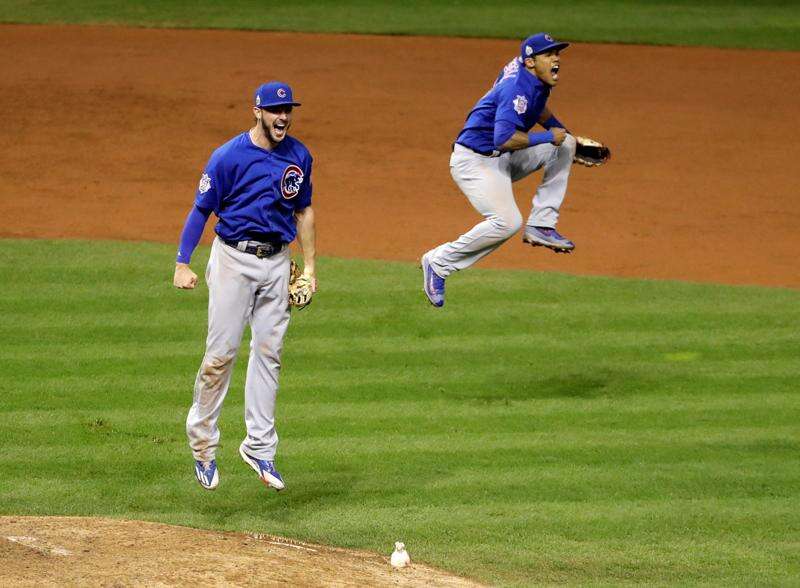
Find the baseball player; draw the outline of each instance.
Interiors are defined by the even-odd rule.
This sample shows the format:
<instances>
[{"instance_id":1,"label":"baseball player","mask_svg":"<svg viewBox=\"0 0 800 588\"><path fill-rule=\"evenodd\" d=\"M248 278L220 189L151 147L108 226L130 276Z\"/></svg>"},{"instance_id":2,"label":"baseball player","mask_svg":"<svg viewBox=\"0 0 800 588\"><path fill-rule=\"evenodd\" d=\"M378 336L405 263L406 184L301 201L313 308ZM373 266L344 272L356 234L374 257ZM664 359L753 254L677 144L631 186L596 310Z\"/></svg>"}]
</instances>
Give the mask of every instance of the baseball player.
<instances>
[{"instance_id":1,"label":"baseball player","mask_svg":"<svg viewBox=\"0 0 800 588\"><path fill-rule=\"evenodd\" d=\"M195 460L195 476L203 488L213 490L220 480L215 457L220 435L217 423L246 324L250 325L252 336L245 387L245 419L247 434L239 449L240 455L266 485L280 491L286 486L274 463L278 440L274 419L282 343L289 322L288 285L290 274L289 243L296 238L302 250L305 276L316 291L314 214L311 207L312 185L312 157L304 144L287 134L291 126L294 107L299 106L287 84L275 81L260 86L255 93L253 112L256 125L214 150L202 174L194 202L181 235L173 282L177 288L195 288L198 278L188 265L211 211L217 216L216 233L205 275L209 290L208 329L205 354L196 377L193 402L186 421L187 438Z\"/></svg>"},{"instance_id":2,"label":"baseball player","mask_svg":"<svg viewBox=\"0 0 800 588\"><path fill-rule=\"evenodd\" d=\"M506 65L491 88L478 102L469 115L453 146L450 168L453 179L484 220L454 241L445 243L425 253L421 259L425 293L432 306L442 307L445 300L445 279L454 272L469 267L504 243L522 227L523 219L514 199L512 183L544 167L543 179L536 192L531 212L525 224L523 241L534 246L544 246L556 252L570 253L574 248L574 243L556 231L559 210L564 198L577 142L546 106L547 99L559 80L560 52L570 44L556 41L547 33L538 33L526 39L521 46L521 54ZM545 129L541 132L529 132L538 123Z\"/></svg>"}]
</instances>

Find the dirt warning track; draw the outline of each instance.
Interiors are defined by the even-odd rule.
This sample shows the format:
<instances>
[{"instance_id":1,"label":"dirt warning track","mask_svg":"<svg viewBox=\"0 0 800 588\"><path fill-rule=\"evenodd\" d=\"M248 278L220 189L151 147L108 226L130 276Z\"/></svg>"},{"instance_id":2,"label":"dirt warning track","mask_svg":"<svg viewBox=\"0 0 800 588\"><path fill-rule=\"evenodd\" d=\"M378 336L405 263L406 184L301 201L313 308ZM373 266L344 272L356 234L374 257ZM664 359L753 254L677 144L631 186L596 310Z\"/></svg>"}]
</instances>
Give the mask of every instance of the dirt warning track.
<instances>
[{"instance_id":1,"label":"dirt warning track","mask_svg":"<svg viewBox=\"0 0 800 588\"><path fill-rule=\"evenodd\" d=\"M0 213L4 219L0 237L98 238L176 242L201 170L213 148L250 125L249 101L256 85L274 77L290 82L303 105L297 112L293 133L309 145L315 157L314 187L321 255L413 260L436 243L455 238L479 219L448 176L449 147L472 105L518 48L516 41L88 27L0 26ZM800 248L800 173L794 159L800 148L800 123L795 96L800 95L800 53L576 44L564 51L560 83L549 105L573 132L598 138L613 146L612 164L600 169L574 168L559 228L578 244L575 255L563 256L524 247L516 237L480 264L484 267L511 267L587 274L663 278L800 287L796 261ZM540 174L517 184L516 193L524 216Z\"/></svg>"}]
</instances>

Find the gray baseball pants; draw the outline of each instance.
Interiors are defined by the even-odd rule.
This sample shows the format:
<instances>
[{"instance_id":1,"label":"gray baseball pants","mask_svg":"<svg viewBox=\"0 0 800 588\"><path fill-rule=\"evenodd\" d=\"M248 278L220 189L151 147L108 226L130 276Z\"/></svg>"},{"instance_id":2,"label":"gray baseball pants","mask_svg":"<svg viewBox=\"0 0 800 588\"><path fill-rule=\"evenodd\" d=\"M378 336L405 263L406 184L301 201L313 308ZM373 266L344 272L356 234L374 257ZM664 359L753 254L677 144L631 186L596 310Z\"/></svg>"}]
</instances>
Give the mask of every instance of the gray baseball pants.
<instances>
[{"instance_id":1,"label":"gray baseball pants","mask_svg":"<svg viewBox=\"0 0 800 588\"><path fill-rule=\"evenodd\" d=\"M530 226L555 228L566 191L576 144L574 137L568 134L560 146L548 143L502 154L498 157L483 156L456 143L450 161L451 176L476 210L484 216L484 220L454 241L445 243L431 250L428 259L434 271L441 277L446 277L455 272L469 267L493 251L520 230L523 220L514 198L512 184L543 167L544 174L533 199L532 210L526 222Z\"/></svg>"},{"instance_id":2,"label":"gray baseball pants","mask_svg":"<svg viewBox=\"0 0 800 588\"><path fill-rule=\"evenodd\" d=\"M274 419L282 343L289 322L288 291L290 260L288 247L271 257L260 258L233 248L215 238L206 271L206 280L209 289L208 328L205 354L195 381L193 402L186 421L186 428L190 446L195 459L206 462L214 459L220 436L217 423L228 388L245 326L251 326L251 343L245 387L245 419L247 434L242 444L248 454L259 459L273 460L278 442Z\"/></svg>"}]
</instances>

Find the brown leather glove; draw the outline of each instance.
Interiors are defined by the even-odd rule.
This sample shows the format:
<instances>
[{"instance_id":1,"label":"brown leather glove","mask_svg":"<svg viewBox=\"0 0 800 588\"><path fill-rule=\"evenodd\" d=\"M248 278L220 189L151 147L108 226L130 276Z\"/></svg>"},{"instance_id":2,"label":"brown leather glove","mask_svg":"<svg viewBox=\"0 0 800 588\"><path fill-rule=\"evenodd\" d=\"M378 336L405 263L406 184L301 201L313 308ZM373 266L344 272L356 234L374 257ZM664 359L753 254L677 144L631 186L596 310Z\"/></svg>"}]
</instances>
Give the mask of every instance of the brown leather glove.
<instances>
[{"instance_id":1,"label":"brown leather glove","mask_svg":"<svg viewBox=\"0 0 800 588\"><path fill-rule=\"evenodd\" d=\"M300 271L299 267L293 259L291 263L289 287L289 305L299 310L309 305L312 301L313 289L311 279Z\"/></svg>"},{"instance_id":2,"label":"brown leather glove","mask_svg":"<svg viewBox=\"0 0 800 588\"><path fill-rule=\"evenodd\" d=\"M589 167L599 166L605 164L611 157L610 149L605 145L588 137L575 136L577 144L573 162Z\"/></svg>"}]
</instances>

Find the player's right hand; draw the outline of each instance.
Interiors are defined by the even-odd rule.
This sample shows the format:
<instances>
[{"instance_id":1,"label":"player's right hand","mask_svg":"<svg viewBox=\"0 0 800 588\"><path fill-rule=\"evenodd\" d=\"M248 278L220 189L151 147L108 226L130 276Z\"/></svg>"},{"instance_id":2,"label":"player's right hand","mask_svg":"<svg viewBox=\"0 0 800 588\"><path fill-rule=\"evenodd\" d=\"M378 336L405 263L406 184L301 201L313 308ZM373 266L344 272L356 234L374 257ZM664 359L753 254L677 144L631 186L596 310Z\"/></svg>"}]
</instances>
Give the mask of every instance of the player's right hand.
<instances>
[{"instance_id":1,"label":"player's right hand","mask_svg":"<svg viewBox=\"0 0 800 588\"><path fill-rule=\"evenodd\" d=\"M553 134L554 140L553 138L552 144L558 146L562 144L565 139L566 135L565 129L557 127L553 127L549 129Z\"/></svg>"},{"instance_id":2,"label":"player's right hand","mask_svg":"<svg viewBox=\"0 0 800 588\"><path fill-rule=\"evenodd\" d=\"M190 268L188 264L180 263L176 263L175 271L173 281L174 287L181 289L194 289L197 283L197 276Z\"/></svg>"}]
</instances>

